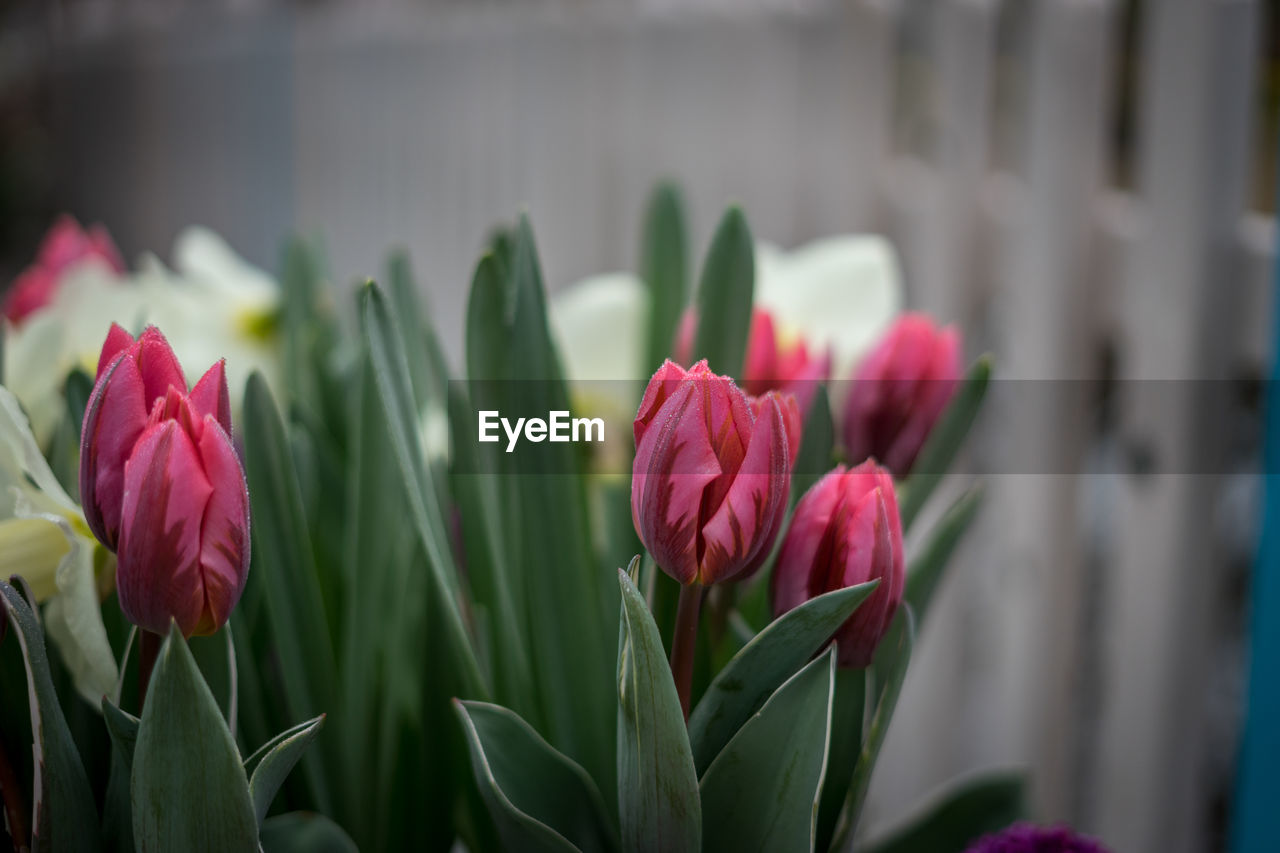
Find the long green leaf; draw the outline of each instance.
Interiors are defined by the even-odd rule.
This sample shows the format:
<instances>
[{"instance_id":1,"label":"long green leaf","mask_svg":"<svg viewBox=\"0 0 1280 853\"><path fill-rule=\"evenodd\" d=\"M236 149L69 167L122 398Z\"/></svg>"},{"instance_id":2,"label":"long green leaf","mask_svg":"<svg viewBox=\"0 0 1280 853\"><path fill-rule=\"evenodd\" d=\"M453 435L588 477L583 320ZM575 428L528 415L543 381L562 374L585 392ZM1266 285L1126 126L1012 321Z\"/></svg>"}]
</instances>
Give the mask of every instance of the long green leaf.
<instances>
[{"instance_id":1,"label":"long green leaf","mask_svg":"<svg viewBox=\"0 0 1280 853\"><path fill-rule=\"evenodd\" d=\"M649 288L650 307L644 363L638 366L640 377L654 371L671 353L677 328L688 297L688 242L683 200L678 187L670 183L662 183L655 188L650 198L645 216L641 243L640 276Z\"/></svg>"},{"instance_id":2,"label":"long green leaf","mask_svg":"<svg viewBox=\"0 0 1280 853\"><path fill-rule=\"evenodd\" d=\"M459 606L460 585L438 501L438 492L423 454L418 434L418 422L403 340L381 291L371 281L362 291L360 307L362 329L373 367L379 397L386 413L392 446L398 459L413 525L427 559L429 572L439 606L436 614L443 620L460 676L464 695L482 697L488 694Z\"/></svg>"},{"instance_id":3,"label":"long green leaf","mask_svg":"<svg viewBox=\"0 0 1280 853\"><path fill-rule=\"evenodd\" d=\"M902 825L861 848L861 853L915 853L920 850L935 853L961 853L982 835L1000 830L1027 817L1026 781L1021 773L998 772L985 774L955 784L922 806L915 815L905 820Z\"/></svg>"},{"instance_id":4,"label":"long green leaf","mask_svg":"<svg viewBox=\"0 0 1280 853\"><path fill-rule=\"evenodd\" d=\"M689 732L697 769L702 773L744 723L761 707L769 696L809 660L872 592L878 582L873 581L821 595L784 614L770 624L737 653L715 678L690 716Z\"/></svg>"},{"instance_id":5,"label":"long green leaf","mask_svg":"<svg viewBox=\"0 0 1280 853\"><path fill-rule=\"evenodd\" d=\"M827 850L835 832L862 748L867 685L865 670L837 669L833 701L832 732L828 755L827 771L818 811L815 850Z\"/></svg>"},{"instance_id":6,"label":"long green leaf","mask_svg":"<svg viewBox=\"0 0 1280 853\"><path fill-rule=\"evenodd\" d=\"M300 759L321 728L325 718L321 715L284 733L273 743L268 745L256 762L249 783L249 787L257 821L261 825L272 802L288 774Z\"/></svg>"},{"instance_id":7,"label":"long green leaf","mask_svg":"<svg viewBox=\"0 0 1280 853\"><path fill-rule=\"evenodd\" d=\"M296 475L283 426L265 381L255 372L247 383L244 408L244 433L246 466L254 523L252 572L260 574L290 716L311 718L332 709L336 698L332 636L325 609ZM303 765L308 785L317 807L328 811L332 801L325 768L326 756L318 751Z\"/></svg>"},{"instance_id":8,"label":"long green leaf","mask_svg":"<svg viewBox=\"0 0 1280 853\"><path fill-rule=\"evenodd\" d=\"M813 401L805 417L801 443L793 469L791 496L792 507L832 466L834 439L834 428L828 393L825 385L819 385L816 389Z\"/></svg>"},{"instance_id":9,"label":"long green leaf","mask_svg":"<svg viewBox=\"0 0 1280 853\"><path fill-rule=\"evenodd\" d=\"M811 662L782 685L735 735L704 773L700 784L707 851L812 851L815 819L825 768L830 732L835 669L835 648Z\"/></svg>"},{"instance_id":10,"label":"long green leaf","mask_svg":"<svg viewBox=\"0 0 1280 853\"><path fill-rule=\"evenodd\" d=\"M753 239L742 210L736 206L728 209L717 228L703 266L696 299L698 322L694 348L694 359L707 358L710 368L719 373L738 376L744 363L751 316L755 280Z\"/></svg>"},{"instance_id":11,"label":"long green leaf","mask_svg":"<svg viewBox=\"0 0 1280 853\"><path fill-rule=\"evenodd\" d=\"M156 661L138 731L131 777L134 837L140 851L184 850L193 853L256 849L258 830L248 783L237 749L212 693L204 682L180 633L174 626Z\"/></svg>"},{"instance_id":12,"label":"long green leaf","mask_svg":"<svg viewBox=\"0 0 1280 853\"><path fill-rule=\"evenodd\" d=\"M315 813L291 812L270 818L264 822L261 833L261 842L264 853L357 853L358 847L341 828L327 817Z\"/></svg>"},{"instance_id":13,"label":"long green leaf","mask_svg":"<svg viewBox=\"0 0 1280 853\"><path fill-rule=\"evenodd\" d=\"M863 743L831 846L831 850L840 850L857 824L879 753L887 734L888 729L907 670L915 637L915 621L909 605L902 606L875 654L872 665L867 674L882 686L878 693L872 714L864 730Z\"/></svg>"},{"instance_id":14,"label":"long green leaf","mask_svg":"<svg viewBox=\"0 0 1280 853\"><path fill-rule=\"evenodd\" d=\"M978 486L969 490L954 503L930 533L930 537L917 557L912 560L908 570L903 600L909 603L919 622L923 623L929 604L952 554L982 506L983 490Z\"/></svg>"},{"instance_id":15,"label":"long green leaf","mask_svg":"<svg viewBox=\"0 0 1280 853\"><path fill-rule=\"evenodd\" d=\"M512 711L489 703L455 701L454 706L466 732L473 770L480 790L507 849L605 851L617 849L617 837L609 824L598 788L582 768L549 745L528 724Z\"/></svg>"},{"instance_id":16,"label":"long green leaf","mask_svg":"<svg viewBox=\"0 0 1280 853\"><path fill-rule=\"evenodd\" d=\"M103 821L103 835L109 849L123 853L132 853L135 849L132 830L132 813L130 793L133 758L140 721L117 707L104 697L101 705L103 716L111 741L111 755L107 789L104 798Z\"/></svg>"},{"instance_id":17,"label":"long green leaf","mask_svg":"<svg viewBox=\"0 0 1280 853\"><path fill-rule=\"evenodd\" d=\"M42 630L30 606L15 587L0 580L0 595L4 616L21 647L27 678L27 700L31 709L32 744L38 784L33 793L32 813L34 817L30 846L33 851L100 850L98 815L85 770L54 690ZM24 846L27 839L16 839Z\"/></svg>"},{"instance_id":18,"label":"long green leaf","mask_svg":"<svg viewBox=\"0 0 1280 853\"><path fill-rule=\"evenodd\" d=\"M983 355L969 369L958 391L933 429L912 466L912 472L900 489L899 507L904 530L909 527L936 487L942 480L965 439L981 408L989 382L992 366L992 357Z\"/></svg>"},{"instance_id":19,"label":"long green leaf","mask_svg":"<svg viewBox=\"0 0 1280 853\"><path fill-rule=\"evenodd\" d=\"M618 570L622 596L618 674L618 791L622 846L624 850L687 853L700 849L702 834L702 817L696 772L678 696L656 626L637 589L625 571Z\"/></svg>"}]
</instances>

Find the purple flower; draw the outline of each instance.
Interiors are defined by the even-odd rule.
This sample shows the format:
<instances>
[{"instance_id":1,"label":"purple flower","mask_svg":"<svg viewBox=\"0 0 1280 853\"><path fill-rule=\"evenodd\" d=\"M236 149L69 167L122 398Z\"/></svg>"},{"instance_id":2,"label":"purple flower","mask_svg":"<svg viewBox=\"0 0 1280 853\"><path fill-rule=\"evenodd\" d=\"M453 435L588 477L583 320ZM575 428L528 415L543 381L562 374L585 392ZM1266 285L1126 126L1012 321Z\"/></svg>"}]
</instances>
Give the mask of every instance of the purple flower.
<instances>
[{"instance_id":1,"label":"purple flower","mask_svg":"<svg viewBox=\"0 0 1280 853\"><path fill-rule=\"evenodd\" d=\"M1067 826L1042 827L1023 823L1014 825L998 833L982 837L967 848L965 853L1111 853L1108 849L1095 839L1077 834Z\"/></svg>"}]
</instances>

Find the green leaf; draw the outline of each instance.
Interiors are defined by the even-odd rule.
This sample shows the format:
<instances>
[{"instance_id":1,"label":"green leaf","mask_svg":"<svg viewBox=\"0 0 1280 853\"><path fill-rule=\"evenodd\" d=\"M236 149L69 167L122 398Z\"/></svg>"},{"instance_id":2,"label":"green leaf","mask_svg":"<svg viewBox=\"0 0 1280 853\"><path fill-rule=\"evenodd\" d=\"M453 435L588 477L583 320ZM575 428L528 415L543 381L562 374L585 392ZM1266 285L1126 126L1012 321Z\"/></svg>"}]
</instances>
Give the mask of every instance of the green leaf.
<instances>
[{"instance_id":1,"label":"green leaf","mask_svg":"<svg viewBox=\"0 0 1280 853\"><path fill-rule=\"evenodd\" d=\"M32 714L33 751L39 785L34 791L31 811L35 818L30 846L33 851L58 850L99 850L98 815L85 770L54 690L42 630L31 607L14 586L0 580L0 591L5 619L15 635L21 648L27 677L27 698ZM24 846L27 839L18 839Z\"/></svg>"},{"instance_id":2,"label":"green leaf","mask_svg":"<svg viewBox=\"0 0 1280 853\"><path fill-rule=\"evenodd\" d=\"M110 849L123 853L131 853L135 850L132 828L132 813L130 791L133 758L140 721L135 717L123 711L104 698L101 705L103 716L112 744L108 785L104 800L103 835Z\"/></svg>"},{"instance_id":3,"label":"green leaf","mask_svg":"<svg viewBox=\"0 0 1280 853\"><path fill-rule=\"evenodd\" d=\"M702 836L702 820L697 779L679 699L655 623L626 571L618 570L622 596L618 669L618 791L622 847L628 851L668 851L682 853L699 850Z\"/></svg>"},{"instance_id":4,"label":"green leaf","mask_svg":"<svg viewBox=\"0 0 1280 853\"><path fill-rule=\"evenodd\" d=\"M257 821L261 825L270 806L286 777L300 759L323 725L326 716L322 715L282 733L266 745L256 754L245 761L246 769L256 760L249 783L249 787Z\"/></svg>"},{"instance_id":5,"label":"green leaf","mask_svg":"<svg viewBox=\"0 0 1280 853\"><path fill-rule=\"evenodd\" d=\"M282 682L291 717L313 717L333 708L336 696L332 640L294 465L280 417L264 380L256 371L247 382L243 417L246 467L254 523L252 572L261 575ZM315 753L304 766L307 782L317 807L328 811L332 803L323 753Z\"/></svg>"},{"instance_id":6,"label":"green leaf","mask_svg":"<svg viewBox=\"0 0 1280 853\"><path fill-rule=\"evenodd\" d=\"M919 850L934 853L961 853L983 835L1000 830L1026 817L1026 783L1022 774L1005 772L983 774L975 778L957 783L924 805L900 826L861 848L861 853L914 853Z\"/></svg>"},{"instance_id":7,"label":"green leaf","mask_svg":"<svg viewBox=\"0 0 1280 853\"><path fill-rule=\"evenodd\" d=\"M984 400L992 367L991 356L981 356L969 369L958 391L933 429L912 466L912 472L900 488L899 505L903 529L908 529L932 492L941 481L967 436Z\"/></svg>"},{"instance_id":8,"label":"green leaf","mask_svg":"<svg viewBox=\"0 0 1280 853\"><path fill-rule=\"evenodd\" d=\"M808 489L830 470L832 465L834 442L834 428L828 393L825 385L818 385L809 410L805 417L801 443L793 468L791 492L791 503L793 507Z\"/></svg>"},{"instance_id":9,"label":"green leaf","mask_svg":"<svg viewBox=\"0 0 1280 853\"><path fill-rule=\"evenodd\" d=\"M76 368L69 373L64 384L64 394L66 401L69 420L74 428L75 438L79 440L86 407L94 385L94 379L83 370Z\"/></svg>"},{"instance_id":10,"label":"green leaf","mask_svg":"<svg viewBox=\"0 0 1280 853\"><path fill-rule=\"evenodd\" d=\"M715 678L690 716L689 733L698 770L703 773L744 723L759 709L770 695L808 661L832 636L874 589L878 581L871 582L830 592L814 598L774 620L742 649Z\"/></svg>"},{"instance_id":11,"label":"green leaf","mask_svg":"<svg viewBox=\"0 0 1280 853\"><path fill-rule=\"evenodd\" d=\"M258 831L247 779L230 732L176 625L157 658L140 722L133 762L131 792L134 836L140 851L220 851L256 849Z\"/></svg>"},{"instance_id":12,"label":"green leaf","mask_svg":"<svg viewBox=\"0 0 1280 853\"><path fill-rule=\"evenodd\" d=\"M831 739L827 757L827 771L819 806L815 850L829 850L862 747L867 685L866 671L859 669L837 669L832 717L833 721Z\"/></svg>"},{"instance_id":13,"label":"green leaf","mask_svg":"<svg viewBox=\"0 0 1280 853\"><path fill-rule=\"evenodd\" d=\"M261 842L264 853L357 853L358 849L356 845L341 827L325 816L306 812L290 812L270 818L264 822L261 833Z\"/></svg>"},{"instance_id":14,"label":"green leaf","mask_svg":"<svg viewBox=\"0 0 1280 853\"><path fill-rule=\"evenodd\" d=\"M694 348L694 359L706 358L714 372L738 376L744 363L752 308L755 275L753 238L742 210L735 206L727 210L716 231L704 262L696 299L698 322Z\"/></svg>"},{"instance_id":15,"label":"green leaf","mask_svg":"<svg viewBox=\"0 0 1280 853\"><path fill-rule=\"evenodd\" d=\"M817 803L824 775L830 732L835 669L834 647L787 680L743 726L709 766L700 782L707 851L812 851Z\"/></svg>"},{"instance_id":16,"label":"green leaf","mask_svg":"<svg viewBox=\"0 0 1280 853\"><path fill-rule=\"evenodd\" d=\"M865 727L862 749L857 761L830 850L842 850L850 834L857 824L870 782L872 772L887 733L889 724L905 677L915 637L915 621L909 605L904 605L899 610L876 652L867 676L882 686L878 693L870 719Z\"/></svg>"},{"instance_id":17,"label":"green leaf","mask_svg":"<svg viewBox=\"0 0 1280 853\"><path fill-rule=\"evenodd\" d=\"M909 603L918 620L923 623L929 604L951 555L981 508L984 490L979 486L971 489L959 498L948 510L932 531L922 550L909 566L905 587L904 600Z\"/></svg>"},{"instance_id":18,"label":"green leaf","mask_svg":"<svg viewBox=\"0 0 1280 853\"><path fill-rule=\"evenodd\" d=\"M688 242L683 200L678 187L670 182L657 185L650 197L644 221L641 246L640 277L649 286L650 308L647 344L644 363L640 367L640 375L645 375L656 369L671 353L681 315L687 303L688 277Z\"/></svg>"},{"instance_id":19,"label":"green leaf","mask_svg":"<svg viewBox=\"0 0 1280 853\"><path fill-rule=\"evenodd\" d=\"M430 468L424 459L418 432L418 421L403 340L383 295L371 281L363 290L360 303L361 325L373 368L378 395L386 414L391 443L397 458L412 522L426 556L431 580L439 606L435 615L443 620L453 658L458 666L464 696L485 696L488 692L459 608L460 585Z\"/></svg>"},{"instance_id":20,"label":"green leaf","mask_svg":"<svg viewBox=\"0 0 1280 853\"><path fill-rule=\"evenodd\" d=\"M598 788L582 768L550 746L524 720L508 709L482 702L455 702L454 707L466 733L475 778L507 850L561 850L604 851L617 849L617 839L609 825Z\"/></svg>"}]
</instances>

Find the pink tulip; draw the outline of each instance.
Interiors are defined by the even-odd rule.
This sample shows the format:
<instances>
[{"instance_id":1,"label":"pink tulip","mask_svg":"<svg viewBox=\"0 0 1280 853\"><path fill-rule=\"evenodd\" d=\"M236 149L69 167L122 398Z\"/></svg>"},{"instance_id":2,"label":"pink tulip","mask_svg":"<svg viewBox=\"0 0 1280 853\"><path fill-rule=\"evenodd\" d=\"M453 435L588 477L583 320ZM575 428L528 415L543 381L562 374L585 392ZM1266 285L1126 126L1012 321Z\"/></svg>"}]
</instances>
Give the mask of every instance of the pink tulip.
<instances>
[{"instance_id":1,"label":"pink tulip","mask_svg":"<svg viewBox=\"0 0 1280 853\"><path fill-rule=\"evenodd\" d=\"M632 485L632 515L637 533L660 567L682 584L710 584L753 571L767 556L778 533L788 501L792 458L787 409L795 406L782 395L770 395L753 404L731 379L712 373L704 360L687 371L668 360L651 378L634 423L636 447Z\"/></svg>"},{"instance_id":2,"label":"pink tulip","mask_svg":"<svg viewBox=\"0 0 1280 853\"><path fill-rule=\"evenodd\" d=\"M808 343L801 337L789 338L778 334L772 314L761 308L753 308L746 354L740 375L743 389L750 395L762 395L771 390L785 391L795 395L802 414L807 413L818 383L829 379L832 361L831 352L811 353ZM687 364L692 361L697 319L693 309L688 309L682 318L678 331L674 355L677 362Z\"/></svg>"},{"instance_id":3,"label":"pink tulip","mask_svg":"<svg viewBox=\"0 0 1280 853\"><path fill-rule=\"evenodd\" d=\"M35 261L16 278L0 306L0 312L16 325L29 315L52 302L65 272L82 262L96 260L119 274L125 270L119 253L106 230L100 225L94 225L86 232L72 217L63 215L53 226L46 235L38 251Z\"/></svg>"},{"instance_id":4,"label":"pink tulip","mask_svg":"<svg viewBox=\"0 0 1280 853\"><path fill-rule=\"evenodd\" d=\"M243 591L249 567L249 500L244 472L229 435L218 416L202 409L199 384L190 396L173 387L154 406L146 427L125 463L116 585L121 609L132 623L158 634L166 631L172 618L185 636L214 633L225 623ZM226 397L225 378L220 361L205 377L216 376L214 397Z\"/></svg>"},{"instance_id":5,"label":"pink tulip","mask_svg":"<svg viewBox=\"0 0 1280 853\"><path fill-rule=\"evenodd\" d=\"M891 475L870 460L850 470L840 465L817 482L798 502L770 581L775 615L780 615L821 594L878 579L880 583L873 593L836 632L839 665L859 669L869 664L901 601L905 580L902 529Z\"/></svg>"},{"instance_id":6,"label":"pink tulip","mask_svg":"<svg viewBox=\"0 0 1280 853\"><path fill-rule=\"evenodd\" d=\"M858 367L845 406L845 444L850 459L875 458L900 478L908 473L931 431L956 391L962 370L962 345L959 332L954 327L938 328L929 316L921 314L904 314Z\"/></svg>"}]
</instances>

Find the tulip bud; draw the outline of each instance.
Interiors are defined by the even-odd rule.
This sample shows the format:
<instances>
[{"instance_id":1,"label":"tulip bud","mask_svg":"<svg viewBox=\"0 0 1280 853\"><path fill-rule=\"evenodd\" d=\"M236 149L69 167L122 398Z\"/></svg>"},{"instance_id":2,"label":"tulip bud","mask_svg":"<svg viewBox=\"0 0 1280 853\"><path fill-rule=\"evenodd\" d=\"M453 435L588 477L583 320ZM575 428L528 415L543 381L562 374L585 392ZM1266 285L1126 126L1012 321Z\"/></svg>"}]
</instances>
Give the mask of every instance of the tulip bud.
<instances>
[{"instance_id":1,"label":"tulip bud","mask_svg":"<svg viewBox=\"0 0 1280 853\"><path fill-rule=\"evenodd\" d=\"M845 406L845 444L850 459L875 458L900 478L908 473L931 431L955 392L962 370L962 347L959 333L954 327L938 328L930 318L922 314L906 314L901 317L858 367Z\"/></svg>"},{"instance_id":2,"label":"tulip bud","mask_svg":"<svg viewBox=\"0 0 1280 853\"><path fill-rule=\"evenodd\" d=\"M80 490L87 523L97 538L112 551L118 544L125 463L142 433L153 406L173 388L185 393L187 385L178 361L168 343L158 329L149 326L136 341L120 325L112 324L100 355L96 382L86 407L81 436ZM225 427L229 429L229 405Z\"/></svg>"},{"instance_id":3,"label":"tulip bud","mask_svg":"<svg viewBox=\"0 0 1280 853\"><path fill-rule=\"evenodd\" d=\"M218 414L203 408L197 397L218 401L227 398L225 375L219 361L189 396L172 386L155 404L144 430L124 465L117 575L119 606L130 621L147 630L163 634L172 618L185 636L214 633L225 623L243 591L249 567L249 501L245 476L231 439Z\"/></svg>"},{"instance_id":4,"label":"tulip bud","mask_svg":"<svg viewBox=\"0 0 1280 853\"><path fill-rule=\"evenodd\" d=\"M750 395L762 395L772 390L784 391L795 394L800 412L807 413L818 383L828 379L831 371L832 358L829 351L819 355L811 353L807 342L799 336L785 336L779 333L772 315L762 308L753 308L745 358L741 372L742 388ZM690 308L683 316L678 330L674 355L677 362L687 364L692 361L697 315Z\"/></svg>"},{"instance_id":5,"label":"tulip bud","mask_svg":"<svg viewBox=\"0 0 1280 853\"><path fill-rule=\"evenodd\" d=\"M752 571L769 555L788 502L792 458L787 409L795 404L783 395L771 394L753 403L729 378L714 374L703 360L687 371L668 360L651 378L633 425L636 445L632 484L632 513L636 532L659 566L682 584L709 584Z\"/></svg>"},{"instance_id":6,"label":"tulip bud","mask_svg":"<svg viewBox=\"0 0 1280 853\"><path fill-rule=\"evenodd\" d=\"M836 633L839 666L861 668L869 664L901 601L905 581L902 530L891 476L870 460L850 470L841 465L823 477L799 500L777 559L770 585L775 615L780 615L821 594L879 579L878 586Z\"/></svg>"},{"instance_id":7,"label":"tulip bud","mask_svg":"<svg viewBox=\"0 0 1280 853\"><path fill-rule=\"evenodd\" d=\"M85 231L71 216L63 216L51 228L42 242L34 262L19 275L12 285L0 306L0 313L16 324L24 320L27 316L52 302L64 273L82 262L93 260L106 266L116 272L124 272L124 266L117 249L105 229L98 224Z\"/></svg>"}]
</instances>

